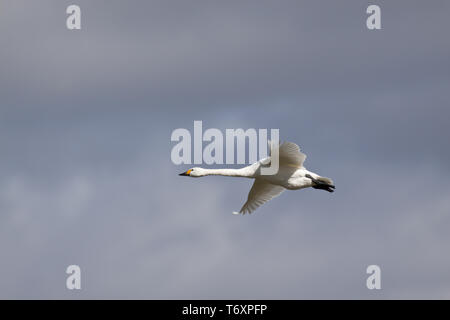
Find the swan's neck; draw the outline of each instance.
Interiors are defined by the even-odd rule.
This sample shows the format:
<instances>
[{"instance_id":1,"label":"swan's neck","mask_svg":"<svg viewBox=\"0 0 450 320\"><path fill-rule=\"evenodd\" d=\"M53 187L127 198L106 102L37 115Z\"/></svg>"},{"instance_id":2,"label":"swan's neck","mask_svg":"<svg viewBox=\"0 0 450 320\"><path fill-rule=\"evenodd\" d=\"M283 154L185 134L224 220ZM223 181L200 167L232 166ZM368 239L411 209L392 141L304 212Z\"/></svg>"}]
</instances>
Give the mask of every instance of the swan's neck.
<instances>
[{"instance_id":1,"label":"swan's neck","mask_svg":"<svg viewBox=\"0 0 450 320\"><path fill-rule=\"evenodd\" d=\"M237 169L202 169L202 176L213 175L227 176L234 177L246 177L250 178L254 177L254 170L249 166L250 167L246 167Z\"/></svg>"}]
</instances>

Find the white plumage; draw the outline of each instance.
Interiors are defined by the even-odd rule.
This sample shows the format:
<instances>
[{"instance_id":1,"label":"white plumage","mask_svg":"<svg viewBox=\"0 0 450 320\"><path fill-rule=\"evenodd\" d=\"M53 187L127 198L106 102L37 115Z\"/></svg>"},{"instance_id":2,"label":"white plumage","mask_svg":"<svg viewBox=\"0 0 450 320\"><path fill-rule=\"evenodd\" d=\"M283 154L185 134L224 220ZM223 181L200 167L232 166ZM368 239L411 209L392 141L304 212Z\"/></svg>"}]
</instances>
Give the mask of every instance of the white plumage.
<instances>
[{"instance_id":1,"label":"white plumage","mask_svg":"<svg viewBox=\"0 0 450 320\"><path fill-rule=\"evenodd\" d=\"M333 192L335 187L332 180L328 178L320 176L307 170L303 165L306 158L305 154L301 152L299 146L291 142L285 142L279 146L279 169L277 173L273 175L265 175L261 174L261 168L269 167L271 163L271 157L260 160L251 165L238 169L208 169L196 167L188 170L180 175L194 177L200 177L210 175L215 175L250 178L255 179L247 200L239 212L232 212L236 214L241 213L251 213L263 204L282 193L285 189L294 190L311 187L328 191Z\"/></svg>"}]
</instances>

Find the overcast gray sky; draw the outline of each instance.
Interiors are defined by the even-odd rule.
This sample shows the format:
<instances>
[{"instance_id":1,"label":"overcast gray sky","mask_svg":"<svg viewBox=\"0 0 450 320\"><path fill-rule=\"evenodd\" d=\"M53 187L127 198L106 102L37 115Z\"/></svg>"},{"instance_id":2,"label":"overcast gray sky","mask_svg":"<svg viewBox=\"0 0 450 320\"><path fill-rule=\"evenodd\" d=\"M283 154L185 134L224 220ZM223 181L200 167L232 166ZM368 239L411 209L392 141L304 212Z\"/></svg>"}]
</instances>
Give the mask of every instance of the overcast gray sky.
<instances>
[{"instance_id":1,"label":"overcast gray sky","mask_svg":"<svg viewBox=\"0 0 450 320\"><path fill-rule=\"evenodd\" d=\"M450 13L449 1L288 1L165 1L33 1L3 0L0 9L0 298L255 298L366 298L450 298L450 164L450 46L448 17ZM248 216L231 215L245 203L251 180L216 177L189 179L176 175L190 166L171 164L171 132L177 128L193 129L193 120L202 120L204 128L279 128L281 139L296 142L308 156L306 168L334 179L337 191L331 194L318 190L287 191ZM72 263L82 267L82 290L67 291L65 268ZM66 6L77 3L82 9L82 30L66 30ZM366 289L366 266L377 263L382 269L382 291ZM382 30L368 31L365 10L370 3L381 6Z\"/></svg>"}]
</instances>

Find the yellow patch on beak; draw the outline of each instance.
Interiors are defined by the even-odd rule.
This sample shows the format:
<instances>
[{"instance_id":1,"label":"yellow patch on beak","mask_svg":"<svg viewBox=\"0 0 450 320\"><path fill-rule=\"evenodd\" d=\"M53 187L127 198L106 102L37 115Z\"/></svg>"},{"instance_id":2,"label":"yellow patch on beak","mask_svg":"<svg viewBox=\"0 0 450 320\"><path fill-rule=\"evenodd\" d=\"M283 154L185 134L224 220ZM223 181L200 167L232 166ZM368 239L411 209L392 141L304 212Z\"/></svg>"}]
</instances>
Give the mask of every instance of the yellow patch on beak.
<instances>
[{"instance_id":1,"label":"yellow patch on beak","mask_svg":"<svg viewBox=\"0 0 450 320\"><path fill-rule=\"evenodd\" d=\"M186 173L188 175L190 175L190 173L192 170L193 169L189 169Z\"/></svg>"}]
</instances>

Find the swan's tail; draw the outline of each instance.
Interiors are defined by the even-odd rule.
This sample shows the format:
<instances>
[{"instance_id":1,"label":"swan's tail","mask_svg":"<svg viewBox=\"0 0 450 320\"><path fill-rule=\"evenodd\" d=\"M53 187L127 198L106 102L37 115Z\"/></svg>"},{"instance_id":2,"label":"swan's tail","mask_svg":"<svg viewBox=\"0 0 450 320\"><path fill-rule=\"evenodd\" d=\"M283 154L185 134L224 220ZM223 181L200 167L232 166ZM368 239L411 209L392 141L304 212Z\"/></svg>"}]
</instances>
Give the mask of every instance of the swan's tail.
<instances>
[{"instance_id":1,"label":"swan's tail","mask_svg":"<svg viewBox=\"0 0 450 320\"><path fill-rule=\"evenodd\" d=\"M334 184L332 180L330 178L324 177L319 177L317 180L322 183L329 184L327 185L332 185Z\"/></svg>"},{"instance_id":2,"label":"swan's tail","mask_svg":"<svg viewBox=\"0 0 450 320\"><path fill-rule=\"evenodd\" d=\"M326 177L322 177L320 176L316 178L313 178L311 175L307 174L306 177L310 178L312 181L312 187L316 189L326 190L326 191L330 192L334 192L335 187L333 181L330 179Z\"/></svg>"}]
</instances>

